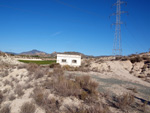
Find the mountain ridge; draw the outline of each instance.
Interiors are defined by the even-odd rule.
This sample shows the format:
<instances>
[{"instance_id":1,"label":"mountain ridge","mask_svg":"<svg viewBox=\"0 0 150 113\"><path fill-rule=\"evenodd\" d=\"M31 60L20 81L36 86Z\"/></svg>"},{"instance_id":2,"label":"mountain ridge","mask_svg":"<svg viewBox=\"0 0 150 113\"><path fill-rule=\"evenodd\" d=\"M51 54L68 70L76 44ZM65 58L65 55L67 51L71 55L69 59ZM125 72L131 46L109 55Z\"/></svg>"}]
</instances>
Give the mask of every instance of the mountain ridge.
<instances>
[{"instance_id":1,"label":"mountain ridge","mask_svg":"<svg viewBox=\"0 0 150 113\"><path fill-rule=\"evenodd\" d=\"M20 55L39 55L41 54L44 55L48 53L41 51L34 49L29 51L23 52L21 52Z\"/></svg>"},{"instance_id":2,"label":"mountain ridge","mask_svg":"<svg viewBox=\"0 0 150 113\"><path fill-rule=\"evenodd\" d=\"M19 55L27 55L34 56L38 55L36 56L47 57L56 57L58 53L59 54L64 54L77 55L81 55L82 57L86 57L90 55L86 55L82 53L73 51L63 52L56 52L48 53L38 50L34 49L32 50L19 53L11 52L4 52L8 54Z\"/></svg>"}]
</instances>

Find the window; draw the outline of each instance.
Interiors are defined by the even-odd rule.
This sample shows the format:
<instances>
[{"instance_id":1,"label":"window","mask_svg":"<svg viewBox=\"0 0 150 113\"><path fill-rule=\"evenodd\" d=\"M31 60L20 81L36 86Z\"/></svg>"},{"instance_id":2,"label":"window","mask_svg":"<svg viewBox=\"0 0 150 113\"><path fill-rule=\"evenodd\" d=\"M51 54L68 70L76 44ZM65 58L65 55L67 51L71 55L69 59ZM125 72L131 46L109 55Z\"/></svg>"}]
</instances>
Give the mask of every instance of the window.
<instances>
[{"instance_id":1,"label":"window","mask_svg":"<svg viewBox=\"0 0 150 113\"><path fill-rule=\"evenodd\" d=\"M77 60L72 60L72 63L77 63Z\"/></svg>"},{"instance_id":2,"label":"window","mask_svg":"<svg viewBox=\"0 0 150 113\"><path fill-rule=\"evenodd\" d=\"M62 62L65 63L66 63L66 59L62 59Z\"/></svg>"}]
</instances>

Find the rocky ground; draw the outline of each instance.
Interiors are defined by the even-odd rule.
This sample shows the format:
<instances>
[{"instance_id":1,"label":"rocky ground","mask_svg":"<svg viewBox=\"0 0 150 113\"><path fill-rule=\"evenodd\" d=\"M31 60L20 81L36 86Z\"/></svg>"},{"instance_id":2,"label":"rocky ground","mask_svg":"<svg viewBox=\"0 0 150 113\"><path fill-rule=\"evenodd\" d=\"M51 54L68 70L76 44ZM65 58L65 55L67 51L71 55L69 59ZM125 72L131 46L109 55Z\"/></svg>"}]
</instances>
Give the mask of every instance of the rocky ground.
<instances>
[{"instance_id":1,"label":"rocky ground","mask_svg":"<svg viewBox=\"0 0 150 113\"><path fill-rule=\"evenodd\" d=\"M137 62L132 62L129 59L125 60L104 59L100 58L87 59L83 59L81 67L75 69L68 67L62 68L58 66L51 68L48 66L39 66L31 64L27 65L23 64L12 58L6 55L1 55L0 58L0 113L50 113L128 113L143 113L141 112L149 113L150 109L150 96L149 69L149 64L148 60L141 60Z\"/></svg>"}]
</instances>

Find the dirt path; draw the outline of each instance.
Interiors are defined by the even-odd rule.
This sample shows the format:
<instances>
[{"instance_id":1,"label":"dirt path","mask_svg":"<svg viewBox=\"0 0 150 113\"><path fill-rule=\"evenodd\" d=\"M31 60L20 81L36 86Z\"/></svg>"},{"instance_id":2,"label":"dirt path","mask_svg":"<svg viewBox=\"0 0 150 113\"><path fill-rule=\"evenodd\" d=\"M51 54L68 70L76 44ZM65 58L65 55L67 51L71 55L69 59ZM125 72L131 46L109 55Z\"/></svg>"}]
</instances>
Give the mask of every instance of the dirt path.
<instances>
[{"instance_id":1,"label":"dirt path","mask_svg":"<svg viewBox=\"0 0 150 113\"><path fill-rule=\"evenodd\" d=\"M133 81L134 76L130 78L131 77L123 77L119 75L119 76L116 74L111 72L101 73L96 73L92 72L88 73L82 72L68 72L67 70L66 75L74 75L76 76L89 75L98 82L99 82L99 86L98 90L101 92L104 92L109 94L110 95L120 95L128 92L133 93L137 97L142 98L146 100L150 100L150 83L148 83L136 77L135 78ZM131 76L133 75L129 75L127 76Z\"/></svg>"}]
</instances>

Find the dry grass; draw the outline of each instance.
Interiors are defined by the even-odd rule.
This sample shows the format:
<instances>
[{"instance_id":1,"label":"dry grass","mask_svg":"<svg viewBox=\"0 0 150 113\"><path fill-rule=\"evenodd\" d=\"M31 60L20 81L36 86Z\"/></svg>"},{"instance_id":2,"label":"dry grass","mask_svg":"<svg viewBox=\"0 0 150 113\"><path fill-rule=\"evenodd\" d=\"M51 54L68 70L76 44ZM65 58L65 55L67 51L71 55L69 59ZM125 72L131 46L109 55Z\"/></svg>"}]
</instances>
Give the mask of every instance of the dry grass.
<instances>
[{"instance_id":1,"label":"dry grass","mask_svg":"<svg viewBox=\"0 0 150 113\"><path fill-rule=\"evenodd\" d=\"M33 91L32 97L33 97L37 105L42 106L44 105L44 101L46 97L46 95L44 93L44 89L39 87L36 87Z\"/></svg>"},{"instance_id":2,"label":"dry grass","mask_svg":"<svg viewBox=\"0 0 150 113\"><path fill-rule=\"evenodd\" d=\"M0 111L0 113L10 113L10 109L11 110L9 105L5 105Z\"/></svg>"},{"instance_id":3,"label":"dry grass","mask_svg":"<svg viewBox=\"0 0 150 113\"><path fill-rule=\"evenodd\" d=\"M25 103L21 106L20 113L34 113L36 109L34 104L27 102Z\"/></svg>"},{"instance_id":4,"label":"dry grass","mask_svg":"<svg viewBox=\"0 0 150 113\"><path fill-rule=\"evenodd\" d=\"M145 113L146 113L147 109L146 108L148 104L148 102L146 100L141 106L142 111Z\"/></svg>"},{"instance_id":5,"label":"dry grass","mask_svg":"<svg viewBox=\"0 0 150 113\"><path fill-rule=\"evenodd\" d=\"M42 88L35 88L33 92L32 98L33 97L37 105L38 105L45 109L46 113L49 113L51 111L52 112L53 110L53 112L57 110L59 109L57 108L61 107L59 105L59 101L54 98L48 98L48 93Z\"/></svg>"},{"instance_id":6,"label":"dry grass","mask_svg":"<svg viewBox=\"0 0 150 113\"><path fill-rule=\"evenodd\" d=\"M36 72L36 71L39 66L38 65L33 63L29 63L26 68L28 71L32 73Z\"/></svg>"},{"instance_id":7,"label":"dry grass","mask_svg":"<svg viewBox=\"0 0 150 113\"><path fill-rule=\"evenodd\" d=\"M52 68L61 68L61 65L58 63L52 63L54 64L50 64L49 67Z\"/></svg>"},{"instance_id":8,"label":"dry grass","mask_svg":"<svg viewBox=\"0 0 150 113\"><path fill-rule=\"evenodd\" d=\"M57 78L53 78L53 80L49 80L44 83L44 86L49 89L53 89L54 90L56 94L63 96L75 96L79 95L80 91L81 93L80 89L81 90L78 84L77 85L74 81L66 79L64 76L58 76Z\"/></svg>"},{"instance_id":9,"label":"dry grass","mask_svg":"<svg viewBox=\"0 0 150 113\"><path fill-rule=\"evenodd\" d=\"M10 81L6 79L3 83L4 83L4 86L9 85L11 85L11 82Z\"/></svg>"},{"instance_id":10,"label":"dry grass","mask_svg":"<svg viewBox=\"0 0 150 113\"><path fill-rule=\"evenodd\" d=\"M134 93L138 93L137 88L135 87L130 87L126 89L133 91Z\"/></svg>"},{"instance_id":11,"label":"dry grass","mask_svg":"<svg viewBox=\"0 0 150 113\"><path fill-rule=\"evenodd\" d=\"M122 110L127 110L129 109L127 108L133 104L135 100L133 95L129 93L125 94L124 94L118 97L116 97L116 102L118 103L115 104L117 108L121 109Z\"/></svg>"},{"instance_id":12,"label":"dry grass","mask_svg":"<svg viewBox=\"0 0 150 113\"><path fill-rule=\"evenodd\" d=\"M2 73L1 72L1 76L4 77L8 76L9 72L7 69Z\"/></svg>"},{"instance_id":13,"label":"dry grass","mask_svg":"<svg viewBox=\"0 0 150 113\"><path fill-rule=\"evenodd\" d=\"M23 95L24 95L23 88L20 84L18 84L15 89L14 91L19 97Z\"/></svg>"},{"instance_id":14,"label":"dry grass","mask_svg":"<svg viewBox=\"0 0 150 113\"><path fill-rule=\"evenodd\" d=\"M64 72L62 68L54 68L52 75L55 77L59 77L64 75Z\"/></svg>"},{"instance_id":15,"label":"dry grass","mask_svg":"<svg viewBox=\"0 0 150 113\"><path fill-rule=\"evenodd\" d=\"M53 91L58 95L67 97L65 96L74 96L80 99L84 100L88 100L92 98L97 97L98 92L97 91L98 83L92 80L91 80L90 76L86 76L74 77L70 79L69 78L69 77L64 76L64 72L63 72L62 68L58 68L54 69L53 73L51 73L51 78L50 80L46 80L44 84L44 87L47 89L53 89Z\"/></svg>"},{"instance_id":16,"label":"dry grass","mask_svg":"<svg viewBox=\"0 0 150 113\"><path fill-rule=\"evenodd\" d=\"M43 66L37 65L38 64L30 63L25 65L25 68L28 70L29 74L28 74L30 78L32 78L32 79L35 78L36 79L42 78L45 75L49 72L49 68L46 67L42 67ZM32 76L32 75L34 75ZM32 78L33 77L33 78Z\"/></svg>"},{"instance_id":17,"label":"dry grass","mask_svg":"<svg viewBox=\"0 0 150 113\"><path fill-rule=\"evenodd\" d=\"M72 71L78 71L79 69L79 67L74 67L67 65L66 65L62 67L63 70Z\"/></svg>"},{"instance_id":18,"label":"dry grass","mask_svg":"<svg viewBox=\"0 0 150 113\"><path fill-rule=\"evenodd\" d=\"M48 92L46 91L49 91L58 96L62 98L70 96L73 96L77 98L82 100L87 103L91 103L91 102L95 103L96 98L98 98L98 93L97 91L98 83L92 80L90 76L84 76L76 77L74 76L70 77L64 76L64 73L62 68L54 68L53 72L51 72L48 78L42 83L40 83L44 85L42 87L38 87L34 89L32 96L34 99L37 105L38 105L45 109L46 113L54 112L59 111L59 108L61 104L60 101L56 100L54 99L56 98L49 99L48 96Z\"/></svg>"},{"instance_id":19,"label":"dry grass","mask_svg":"<svg viewBox=\"0 0 150 113\"><path fill-rule=\"evenodd\" d=\"M0 105L3 101L3 99L4 97L1 91L0 92Z\"/></svg>"},{"instance_id":20,"label":"dry grass","mask_svg":"<svg viewBox=\"0 0 150 113\"><path fill-rule=\"evenodd\" d=\"M10 99L11 101L15 99L15 97L16 99L15 94L11 94L9 97L9 101Z\"/></svg>"},{"instance_id":21,"label":"dry grass","mask_svg":"<svg viewBox=\"0 0 150 113\"><path fill-rule=\"evenodd\" d=\"M111 112L108 107L108 106L104 104L98 103L99 104L94 104L89 107L86 107L82 105L78 108L73 106L70 108L68 105L67 107L67 111L66 109L65 113L111 113Z\"/></svg>"},{"instance_id":22,"label":"dry grass","mask_svg":"<svg viewBox=\"0 0 150 113\"><path fill-rule=\"evenodd\" d=\"M78 75L75 79L75 82L77 82L83 90L87 92L88 94L92 95L96 95L97 93L97 91L96 91L98 87L98 83L95 81L91 80L91 77L89 76L82 76L78 77Z\"/></svg>"},{"instance_id":23,"label":"dry grass","mask_svg":"<svg viewBox=\"0 0 150 113\"><path fill-rule=\"evenodd\" d=\"M43 77L44 75L44 71L39 69L38 68L34 74L35 79L38 79Z\"/></svg>"},{"instance_id":24,"label":"dry grass","mask_svg":"<svg viewBox=\"0 0 150 113\"><path fill-rule=\"evenodd\" d=\"M27 66L26 64L21 64L20 65L19 64L17 68L19 69L23 69L28 67Z\"/></svg>"}]
</instances>

